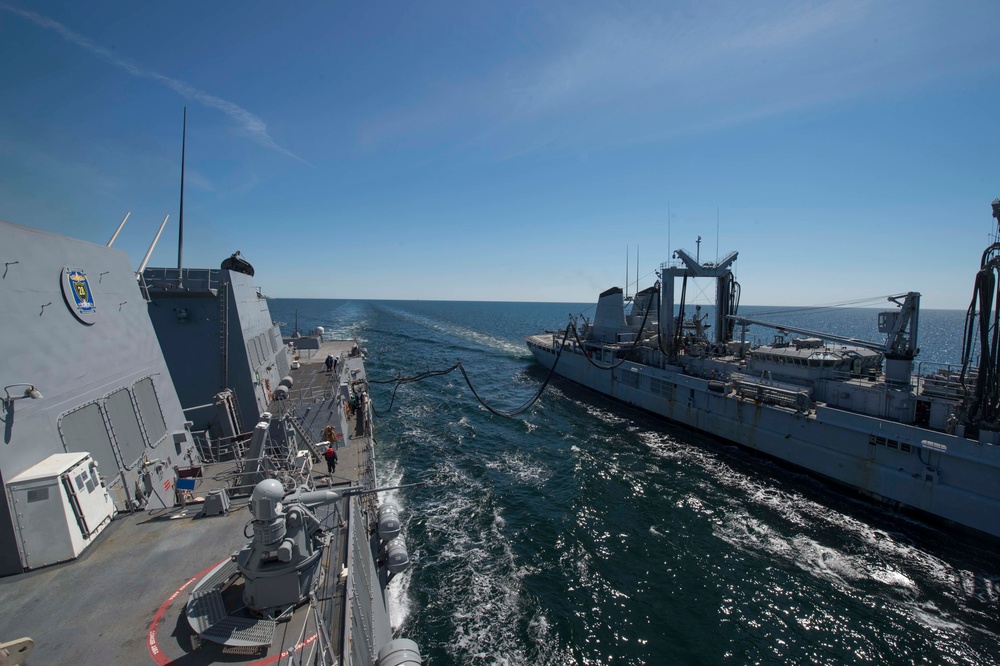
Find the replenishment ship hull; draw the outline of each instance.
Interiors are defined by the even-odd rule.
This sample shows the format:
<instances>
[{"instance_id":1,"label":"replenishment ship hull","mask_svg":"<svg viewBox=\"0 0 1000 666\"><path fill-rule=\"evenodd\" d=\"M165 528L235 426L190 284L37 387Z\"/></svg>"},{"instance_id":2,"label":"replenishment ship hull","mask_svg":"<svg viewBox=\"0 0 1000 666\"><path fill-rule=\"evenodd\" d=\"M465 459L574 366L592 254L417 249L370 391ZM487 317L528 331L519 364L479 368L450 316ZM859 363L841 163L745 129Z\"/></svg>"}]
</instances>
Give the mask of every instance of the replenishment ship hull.
<instances>
[{"instance_id":1,"label":"replenishment ship hull","mask_svg":"<svg viewBox=\"0 0 1000 666\"><path fill-rule=\"evenodd\" d=\"M529 336L525 341L537 361L557 374L611 398L797 466L878 499L983 534L1000 538L1000 450L995 412L998 397L980 385L986 373L974 360L996 358L989 350L965 349L963 367L941 367L929 376L911 376L917 350L919 293L890 298L898 309L879 313L879 329L886 334L886 343L873 343L746 319L737 315L739 289L730 271L736 252L720 262L700 263L684 250L676 251L679 262L661 265L659 284L635 295L631 313L626 316L623 290L614 287L601 295L593 321L571 322L564 330ZM685 317L683 288L679 312L673 300L674 279L710 278L717 281L714 338L707 337L703 316ZM736 326L769 326L780 331L772 344L753 347L735 337ZM992 314L973 307L969 313L969 332L990 325ZM995 243L984 255L980 273L997 271L1000 244ZM967 347L980 338L967 332ZM792 331L808 337L785 339ZM994 202L994 216L1000 214L1000 202Z\"/></svg>"}]
</instances>

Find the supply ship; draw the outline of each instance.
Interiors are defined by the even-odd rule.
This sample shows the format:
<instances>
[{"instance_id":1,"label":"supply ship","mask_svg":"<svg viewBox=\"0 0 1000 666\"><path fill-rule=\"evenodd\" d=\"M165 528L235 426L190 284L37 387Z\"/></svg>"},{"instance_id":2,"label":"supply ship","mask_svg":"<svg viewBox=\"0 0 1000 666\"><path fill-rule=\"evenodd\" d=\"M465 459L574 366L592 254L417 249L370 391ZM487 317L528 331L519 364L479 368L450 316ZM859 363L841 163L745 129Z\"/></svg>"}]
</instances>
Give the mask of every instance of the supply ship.
<instances>
[{"instance_id":1,"label":"supply ship","mask_svg":"<svg viewBox=\"0 0 1000 666\"><path fill-rule=\"evenodd\" d=\"M572 319L565 329L530 336L525 340L535 359L557 374L614 399L823 476L894 507L909 509L973 532L1000 538L1000 347L994 289L1000 268L1000 242L994 242L983 254L963 336L963 364L938 367L930 374L913 373L918 352L919 294L914 292L888 298L894 308L877 313L881 342L866 341L741 317L737 312L741 293L731 268L739 255L735 251L716 262L704 262L684 249L675 251L672 262L661 264L656 285L635 294L628 315L622 288L611 288L600 294L593 321ZM685 307L688 281L699 277L715 281L714 321ZM775 330L771 343L753 345L746 339L750 325ZM993 201L992 214L1000 223L1000 200ZM675 302L677 280L681 281L680 300Z\"/></svg>"},{"instance_id":2,"label":"supply ship","mask_svg":"<svg viewBox=\"0 0 1000 666\"><path fill-rule=\"evenodd\" d=\"M178 268L145 268L156 240L137 271L112 243L95 244L8 223L0 223L0 335L6 350L0 358L3 429L0 468L0 664L279 663L405 666L422 663L416 643L392 635L388 582L409 564L397 506L379 499L374 445L363 354L356 340L333 340L320 331L283 337L254 278L254 268L237 253L216 268L196 269ZM328 446L338 453L334 471L324 460Z\"/></svg>"}]
</instances>

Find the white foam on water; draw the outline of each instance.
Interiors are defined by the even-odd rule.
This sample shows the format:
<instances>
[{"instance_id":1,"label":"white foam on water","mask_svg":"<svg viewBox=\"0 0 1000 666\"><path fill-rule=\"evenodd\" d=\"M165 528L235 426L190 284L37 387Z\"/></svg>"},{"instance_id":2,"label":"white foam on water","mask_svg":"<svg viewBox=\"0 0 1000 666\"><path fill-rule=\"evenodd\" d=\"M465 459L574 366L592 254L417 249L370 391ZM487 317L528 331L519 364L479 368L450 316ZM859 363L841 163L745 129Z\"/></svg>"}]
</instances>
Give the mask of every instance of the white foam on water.
<instances>
[{"instance_id":1,"label":"white foam on water","mask_svg":"<svg viewBox=\"0 0 1000 666\"><path fill-rule=\"evenodd\" d=\"M412 599L409 593L412 570L408 569L402 573L396 576L390 582L387 589L389 605L388 609L391 627L395 631L402 627L411 614L413 605Z\"/></svg>"},{"instance_id":2,"label":"white foam on water","mask_svg":"<svg viewBox=\"0 0 1000 666\"><path fill-rule=\"evenodd\" d=\"M350 301L338 305L334 310L323 317L324 323L319 324L324 327L324 339L330 340L337 339L354 339L369 326L368 313L368 305L356 302ZM359 342L365 342L359 338Z\"/></svg>"},{"instance_id":3,"label":"white foam on water","mask_svg":"<svg viewBox=\"0 0 1000 666\"><path fill-rule=\"evenodd\" d=\"M438 607L430 612L449 618L452 634L445 648L455 663L483 663L522 666L539 663L555 663L553 657L557 652L546 621L529 622L530 641L518 632L526 617L538 618L537 602L527 597L522 582L525 576L537 572L534 568L517 560L506 533L506 521L501 510L492 504L490 491L481 479L473 477L446 458L437 466L435 484L449 490L423 505L422 517L427 534L427 548L434 548L433 563L439 572L435 574L433 604ZM539 649L544 656L539 660Z\"/></svg>"},{"instance_id":4,"label":"white foam on water","mask_svg":"<svg viewBox=\"0 0 1000 666\"><path fill-rule=\"evenodd\" d=\"M395 630L402 626L411 613L412 607L412 601L409 591L412 570L412 566L401 574L394 577L387 589L390 623ZM384 462L380 459L378 463L379 467L379 487L400 485L403 478L403 470L396 460ZM408 518L406 514L404 496L398 488L377 493L378 503L393 502L399 507L403 535L405 540L405 524Z\"/></svg>"},{"instance_id":5,"label":"white foam on water","mask_svg":"<svg viewBox=\"0 0 1000 666\"><path fill-rule=\"evenodd\" d=\"M707 473L706 480L694 480L698 494L687 494L674 501L676 507L701 515L712 527L712 533L736 550L806 572L810 576L855 599L869 599L871 603L885 604L911 619L916 624L954 638L971 633L979 635L991 633L976 624L962 624L928 604L928 595L943 595L962 608L973 599L995 608L1000 598L1000 578L957 569L936 556L830 506L814 501L766 476L750 476L737 471L710 448L676 442L663 433L645 432L637 435L658 456L692 477ZM779 473L785 476L799 474L782 468ZM860 544L862 549L848 551L844 548ZM862 501L842 498L849 502Z\"/></svg>"},{"instance_id":6,"label":"white foam on water","mask_svg":"<svg viewBox=\"0 0 1000 666\"><path fill-rule=\"evenodd\" d=\"M532 355L525 345L513 342L485 333L449 322L443 322L398 308L393 310L394 315L408 322L437 332L447 337L457 338L483 348L490 349L518 358L528 358Z\"/></svg>"},{"instance_id":7,"label":"white foam on water","mask_svg":"<svg viewBox=\"0 0 1000 666\"><path fill-rule=\"evenodd\" d=\"M584 409L590 415L607 424L614 425L631 424L632 421L612 411L601 408L593 404L584 402L576 401L576 405Z\"/></svg>"},{"instance_id":8,"label":"white foam on water","mask_svg":"<svg viewBox=\"0 0 1000 666\"><path fill-rule=\"evenodd\" d=\"M508 455L486 462L486 467L495 470L508 474L517 481L525 485L541 487L552 476L551 471L522 451L516 451Z\"/></svg>"}]
</instances>

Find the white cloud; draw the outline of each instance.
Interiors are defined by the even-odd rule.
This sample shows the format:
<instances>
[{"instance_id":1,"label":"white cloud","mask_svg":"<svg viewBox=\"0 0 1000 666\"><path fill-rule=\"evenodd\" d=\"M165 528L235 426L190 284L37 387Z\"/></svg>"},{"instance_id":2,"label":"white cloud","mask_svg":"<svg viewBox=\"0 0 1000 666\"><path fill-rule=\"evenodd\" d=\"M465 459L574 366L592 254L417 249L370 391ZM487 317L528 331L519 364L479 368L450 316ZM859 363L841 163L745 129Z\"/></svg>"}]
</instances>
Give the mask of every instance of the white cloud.
<instances>
[{"instance_id":1,"label":"white cloud","mask_svg":"<svg viewBox=\"0 0 1000 666\"><path fill-rule=\"evenodd\" d=\"M231 118L257 143L311 166L311 164L274 141L268 131L266 123L259 117L235 103L220 98L198 89L184 82L135 64L112 51L75 32L58 22L36 13L0 4L0 9L19 16L43 28L57 33L67 41L80 47L108 63L124 70L134 77L152 80L172 90L185 99L222 112Z\"/></svg>"},{"instance_id":2,"label":"white cloud","mask_svg":"<svg viewBox=\"0 0 1000 666\"><path fill-rule=\"evenodd\" d=\"M361 130L364 145L375 149L401 142L446 140L459 147L495 145L501 154L516 155L534 151L536 146L567 147L583 141L592 147L629 144L654 137L695 134L818 106L852 104L857 100L948 80L957 72L987 71L1000 63L977 7L942 12L924 3L873 3L866 0L769 4L765 8L741 3L697 3L687 10L662 13L659 5L642 14L615 12L615 6L599 5L598 13L573 9L549 19L546 48L529 58L513 51L498 67L466 75L465 81L426 84L435 94L412 99L371 119Z\"/></svg>"}]
</instances>

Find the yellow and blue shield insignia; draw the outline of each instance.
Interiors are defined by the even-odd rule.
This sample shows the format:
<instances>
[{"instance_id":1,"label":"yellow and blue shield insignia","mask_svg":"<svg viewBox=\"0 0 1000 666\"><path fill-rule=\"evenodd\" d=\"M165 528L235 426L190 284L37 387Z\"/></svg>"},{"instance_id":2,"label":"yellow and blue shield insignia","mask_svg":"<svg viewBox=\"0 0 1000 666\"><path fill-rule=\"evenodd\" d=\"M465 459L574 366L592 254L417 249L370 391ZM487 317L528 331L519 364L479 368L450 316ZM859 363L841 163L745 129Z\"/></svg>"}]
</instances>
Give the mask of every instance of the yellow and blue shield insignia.
<instances>
[{"instance_id":1,"label":"yellow and blue shield insignia","mask_svg":"<svg viewBox=\"0 0 1000 666\"><path fill-rule=\"evenodd\" d=\"M80 320L85 323L91 323L93 316L96 312L96 305L89 281L83 269L72 267L64 267L63 293L72 313Z\"/></svg>"}]
</instances>

